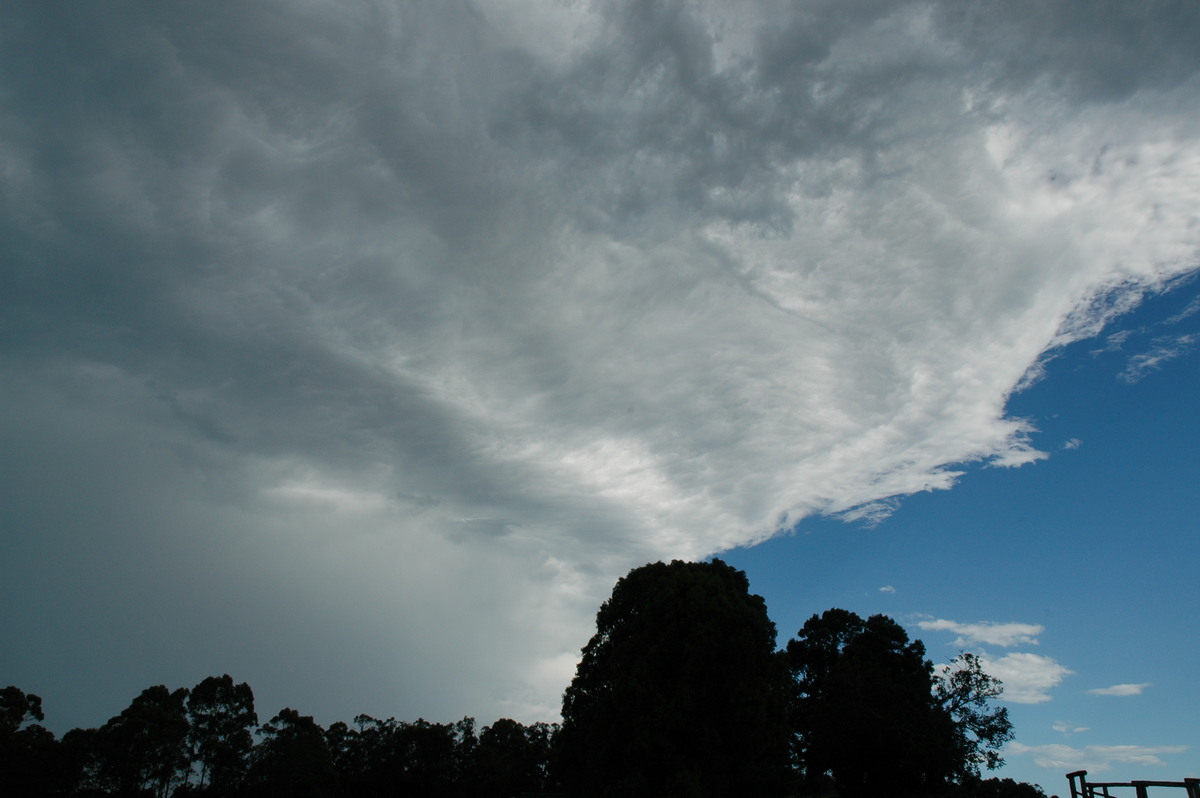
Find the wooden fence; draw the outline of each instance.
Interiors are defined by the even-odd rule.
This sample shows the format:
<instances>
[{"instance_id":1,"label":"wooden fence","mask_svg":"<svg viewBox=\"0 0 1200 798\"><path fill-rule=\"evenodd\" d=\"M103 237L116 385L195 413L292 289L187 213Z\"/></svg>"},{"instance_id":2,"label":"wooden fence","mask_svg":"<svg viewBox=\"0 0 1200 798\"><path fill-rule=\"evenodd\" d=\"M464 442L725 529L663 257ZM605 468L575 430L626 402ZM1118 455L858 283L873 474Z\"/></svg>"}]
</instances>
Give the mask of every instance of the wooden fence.
<instances>
[{"instance_id":1,"label":"wooden fence","mask_svg":"<svg viewBox=\"0 0 1200 798\"><path fill-rule=\"evenodd\" d=\"M1120 793L1113 795L1109 790L1116 788L1132 788L1136 793L1136 798L1148 798L1149 788L1177 788L1185 790L1185 797L1175 794L1175 798L1200 798L1200 778L1188 778L1178 782L1137 780L1128 782L1090 782L1086 780L1087 772L1082 770L1066 774L1070 785L1071 798L1120 798Z\"/></svg>"}]
</instances>

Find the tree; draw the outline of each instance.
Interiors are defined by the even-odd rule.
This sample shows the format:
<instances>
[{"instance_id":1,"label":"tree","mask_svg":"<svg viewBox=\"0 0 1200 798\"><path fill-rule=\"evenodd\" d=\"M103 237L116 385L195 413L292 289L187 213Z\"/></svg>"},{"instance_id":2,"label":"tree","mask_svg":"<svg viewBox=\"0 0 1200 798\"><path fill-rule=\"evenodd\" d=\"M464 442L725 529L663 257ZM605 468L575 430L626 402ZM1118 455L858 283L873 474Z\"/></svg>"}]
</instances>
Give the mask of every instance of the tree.
<instances>
[{"instance_id":1,"label":"tree","mask_svg":"<svg viewBox=\"0 0 1200 798\"><path fill-rule=\"evenodd\" d=\"M786 650L795 685L792 712L797 758L811 791L830 778L843 798L885 794L900 796L936 795L969 775L977 775L980 763L992 768L1000 762L995 749L1011 736L1006 710L989 711L987 701L999 695L1000 682L982 672L977 659L965 654L939 679L921 641L909 639L902 627L886 616L876 615L866 619L845 610L835 608L808 620Z\"/></svg>"},{"instance_id":2,"label":"tree","mask_svg":"<svg viewBox=\"0 0 1200 798\"><path fill-rule=\"evenodd\" d=\"M125 795L131 795L146 791L162 798L170 794L176 783L186 780L190 765L186 743L189 727L185 706L189 691L184 687L171 692L163 684L143 690L120 715L112 718L96 732L86 736L89 764L87 769L90 783L103 789Z\"/></svg>"},{"instance_id":3,"label":"tree","mask_svg":"<svg viewBox=\"0 0 1200 798\"><path fill-rule=\"evenodd\" d=\"M957 787L952 794L953 798L1045 798L1045 794L1041 788L1035 785L1024 782L1017 782L1010 778L999 779L994 777L983 781L977 777L967 776Z\"/></svg>"},{"instance_id":4,"label":"tree","mask_svg":"<svg viewBox=\"0 0 1200 798\"><path fill-rule=\"evenodd\" d=\"M23 725L44 720L44 714L42 710L42 700L38 695L24 692L20 689L11 685L0 690L0 738L6 738L10 735L17 733Z\"/></svg>"},{"instance_id":5,"label":"tree","mask_svg":"<svg viewBox=\"0 0 1200 798\"><path fill-rule=\"evenodd\" d=\"M7 795L33 796L54 794L56 787L62 786L59 745L52 733L36 722L44 720L40 696L31 693L27 694L15 686L9 686L0 691L0 793Z\"/></svg>"},{"instance_id":6,"label":"tree","mask_svg":"<svg viewBox=\"0 0 1200 798\"><path fill-rule=\"evenodd\" d=\"M453 725L432 723L418 717L417 722L400 724L394 737L395 751L402 769L397 783L414 795L446 795L458 779L458 731Z\"/></svg>"},{"instance_id":7,"label":"tree","mask_svg":"<svg viewBox=\"0 0 1200 798\"><path fill-rule=\"evenodd\" d=\"M881 614L864 620L855 614L836 608L809 619L786 649L797 690L793 714L798 758L811 790L831 776L839 795L848 798L878 794L907 795L930 794L944 779L945 764L938 755L950 747L950 728L932 700L932 664L925 660L922 642L909 640L902 627Z\"/></svg>"},{"instance_id":8,"label":"tree","mask_svg":"<svg viewBox=\"0 0 1200 798\"><path fill-rule=\"evenodd\" d=\"M761 597L750 594L746 575L718 560L706 563L656 563L636 568L618 582L597 615L597 631L585 647L576 674L564 696L562 727L559 736L560 778L571 793L584 796L695 796L768 795L782 791L787 765L787 730L783 699L787 675L775 649L775 629Z\"/></svg>"},{"instance_id":9,"label":"tree","mask_svg":"<svg viewBox=\"0 0 1200 798\"><path fill-rule=\"evenodd\" d=\"M980 764L991 771L1004 763L999 751L1005 743L1013 738L1012 726L1005 707L991 707L988 702L999 697L1004 692L1001 682L983 671L981 662L976 655L964 651L943 672L936 682L935 695L939 703L950 715L954 722L954 728L956 777L961 780L980 777Z\"/></svg>"},{"instance_id":10,"label":"tree","mask_svg":"<svg viewBox=\"0 0 1200 798\"><path fill-rule=\"evenodd\" d=\"M254 758L248 780L254 786L250 793L282 798L320 798L334 794L336 778L331 755L322 729L311 716L302 716L295 709L285 708L260 728L262 739L255 749Z\"/></svg>"},{"instance_id":11,"label":"tree","mask_svg":"<svg viewBox=\"0 0 1200 798\"><path fill-rule=\"evenodd\" d=\"M505 718L485 727L479 737L476 753L477 793L482 798L502 798L523 793L537 793L547 789L550 756L555 727L544 723L536 723L530 726Z\"/></svg>"},{"instance_id":12,"label":"tree","mask_svg":"<svg viewBox=\"0 0 1200 798\"><path fill-rule=\"evenodd\" d=\"M247 683L235 684L229 674L218 677L208 677L193 688L187 702L190 727L188 738L193 758L200 765L199 787L209 786L209 793L220 795L233 793L245 774L248 764L247 760L254 742L251 730L258 722L252 689Z\"/></svg>"}]
</instances>

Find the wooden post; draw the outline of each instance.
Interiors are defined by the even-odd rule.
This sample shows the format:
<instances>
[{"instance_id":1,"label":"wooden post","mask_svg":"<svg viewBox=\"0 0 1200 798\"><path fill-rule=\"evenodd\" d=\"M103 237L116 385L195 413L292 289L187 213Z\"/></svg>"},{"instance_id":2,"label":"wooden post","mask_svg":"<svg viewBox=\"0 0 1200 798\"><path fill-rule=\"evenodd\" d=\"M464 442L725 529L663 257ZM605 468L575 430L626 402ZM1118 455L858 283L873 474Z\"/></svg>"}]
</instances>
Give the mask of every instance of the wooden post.
<instances>
[{"instance_id":1,"label":"wooden post","mask_svg":"<svg viewBox=\"0 0 1200 798\"><path fill-rule=\"evenodd\" d=\"M1087 774L1087 770L1081 770L1066 774L1069 782L1071 798L1087 798L1081 789L1077 789L1077 779L1080 785L1086 784L1085 778Z\"/></svg>"},{"instance_id":2,"label":"wooden post","mask_svg":"<svg viewBox=\"0 0 1200 798\"><path fill-rule=\"evenodd\" d=\"M1186 778L1184 781L1187 792L1188 798L1200 798L1200 778Z\"/></svg>"},{"instance_id":3,"label":"wooden post","mask_svg":"<svg viewBox=\"0 0 1200 798\"><path fill-rule=\"evenodd\" d=\"M1135 787L1137 798L1148 798L1147 793L1147 789L1148 783L1144 781L1131 781L1131 785Z\"/></svg>"}]
</instances>

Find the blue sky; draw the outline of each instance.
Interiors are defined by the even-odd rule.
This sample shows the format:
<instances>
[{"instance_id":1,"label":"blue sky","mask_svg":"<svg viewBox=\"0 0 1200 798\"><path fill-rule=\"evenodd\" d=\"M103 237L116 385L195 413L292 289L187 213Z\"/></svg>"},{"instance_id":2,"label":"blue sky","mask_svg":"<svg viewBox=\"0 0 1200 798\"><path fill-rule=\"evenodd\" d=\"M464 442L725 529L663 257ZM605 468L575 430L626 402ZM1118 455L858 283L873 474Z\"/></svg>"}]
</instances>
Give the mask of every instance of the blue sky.
<instances>
[{"instance_id":1,"label":"blue sky","mask_svg":"<svg viewBox=\"0 0 1200 798\"><path fill-rule=\"evenodd\" d=\"M364 712L386 718L552 720L602 601L618 577L649 561L730 554L767 598L784 635L829 606L893 613L940 656L977 644L1016 689L1039 675L1049 701L1013 705L1018 737L1010 765L1062 789L1037 760L1108 762L1120 745L1158 748L1162 766L1113 761L1112 776L1196 774L1196 745L1179 715L1195 660L1184 585L1194 512L1195 274L1200 254L1200 6L1188 0L1139 3L859 0L853 2L448 0L436 3L5 3L0 56L0 680L42 695L52 729L100 725L148 685L188 686L223 672L254 686L265 718L288 705L329 723ZM1121 684L1153 685L1124 698L1087 693Z\"/></svg>"},{"instance_id":2,"label":"blue sky","mask_svg":"<svg viewBox=\"0 0 1200 798\"><path fill-rule=\"evenodd\" d=\"M1017 733L998 776L1041 784L1049 795L1066 790L1065 773L1080 768L1113 780L1178 780L1198 772L1194 709L1200 698L1194 663L1200 651L1196 612L1195 565L1200 557L1194 514L1200 471L1200 432L1192 399L1200 379L1200 353L1194 344L1200 324L1197 284L1191 280L1114 321L1102 338L1082 341L1054 353L1038 383L1012 396L1008 411L1034 423L1033 443L1050 457L1016 469L969 468L952 490L909 496L878 526L853 528L833 519L806 519L794 534L723 555L726 561L747 571L755 590L766 598L783 640L791 638L809 615L833 606L894 617L926 644L930 659L938 665L965 649L997 658L1012 653L1030 653L1050 661L1032 663L1030 694L1006 702ZM1039 627L1007 647L981 638L989 632L929 626L939 619L1000 629L1010 624ZM1166 356L1152 369L1139 368L1151 353ZM1013 678L1008 693L1024 688L1024 679Z\"/></svg>"}]
</instances>

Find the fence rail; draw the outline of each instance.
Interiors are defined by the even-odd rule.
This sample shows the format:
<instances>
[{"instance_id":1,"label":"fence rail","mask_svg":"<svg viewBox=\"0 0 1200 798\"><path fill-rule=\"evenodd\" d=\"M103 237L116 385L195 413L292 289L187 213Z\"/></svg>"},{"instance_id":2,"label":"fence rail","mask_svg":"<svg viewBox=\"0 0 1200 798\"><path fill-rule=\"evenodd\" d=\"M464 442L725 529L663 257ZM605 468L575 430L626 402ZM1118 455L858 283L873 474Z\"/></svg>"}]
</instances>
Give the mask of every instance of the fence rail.
<instances>
[{"instance_id":1,"label":"fence rail","mask_svg":"<svg viewBox=\"0 0 1200 798\"><path fill-rule=\"evenodd\" d=\"M1119 798L1120 794L1114 795L1110 792L1110 788L1132 788L1136 794L1136 798L1149 798L1149 788L1179 788L1185 790L1186 798L1200 798L1200 778L1187 778L1179 782L1137 780L1126 782L1087 782L1087 771L1082 770L1066 774L1070 787L1071 798Z\"/></svg>"}]
</instances>

